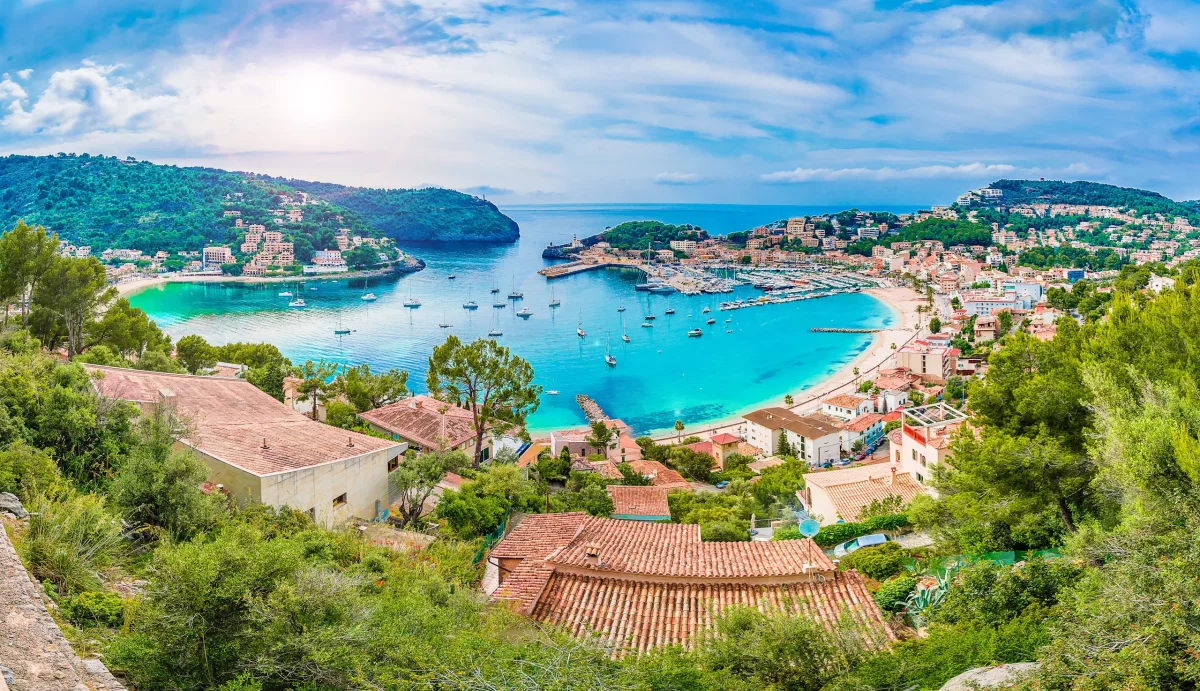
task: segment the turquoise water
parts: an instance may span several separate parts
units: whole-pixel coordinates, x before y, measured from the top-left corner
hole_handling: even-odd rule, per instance
[[[641,433],[666,430],[679,418],[689,426],[725,419],[817,383],[861,353],[872,341],[868,334],[810,333],[813,326],[875,328],[893,325],[895,316],[886,305],[863,293],[719,313],[718,301],[760,294],[747,286],[721,296],[669,296],[675,315],[664,315],[668,298],[633,291],[642,274],[629,270],[598,270],[548,282],[535,272],[547,264],[539,255],[547,242],[569,240],[574,232],[584,237],[630,217],[694,223],[720,234],[791,215],[820,211],[809,208],[734,206],[640,206],[520,207],[504,210],[521,225],[522,240],[511,246],[407,246],[406,250],[426,260],[428,269],[398,279],[314,281],[302,287],[294,284],[177,283],[151,288],[131,299],[174,338],[196,332],[212,342],[263,341],[274,343],[292,360],[321,359],[408,369],[412,388],[422,391],[428,355],[451,332],[466,340],[485,336],[494,323],[504,334],[497,339],[533,364],[539,385],[561,394],[543,396],[539,410],[529,420],[535,432],[585,423],[574,396],[582,392]],[[278,292],[288,289],[305,298],[307,308],[289,308]],[[514,284],[526,296],[519,302],[505,299]],[[469,294],[480,308],[472,313],[461,309]],[[401,305],[411,295],[423,303],[417,310]],[[639,327],[647,313],[657,315],[653,328]],[[615,368],[605,364],[606,347],[618,359]],[[562,307],[549,309],[551,285]],[[368,290],[379,297],[374,303],[362,302],[361,295]],[[515,314],[522,305],[534,311],[527,320]],[[355,330],[348,336],[333,335],[338,325]],[[623,343],[621,303],[630,344]],[[688,329],[703,328],[701,338],[687,337]],[[587,331],[585,339],[576,334],[577,321]],[[703,324],[710,315],[718,320],[713,326]],[[502,310],[491,307],[497,301],[507,304]],[[443,319],[454,326],[438,328]]]

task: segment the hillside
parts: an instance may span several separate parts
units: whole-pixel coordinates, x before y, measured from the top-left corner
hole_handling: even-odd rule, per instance
[[[1002,179],[992,183],[990,187],[1004,190],[1003,203],[1008,205],[1038,203],[1109,206],[1122,208],[1135,209],[1140,213],[1160,213],[1171,215],[1191,216],[1197,214],[1197,204],[1193,202],[1177,202],[1156,192],[1087,181],[1011,180]]]
[[[279,182],[337,204],[358,214],[371,225],[393,239],[414,242],[514,242],[520,237],[517,223],[502,213],[489,201],[459,192],[441,188],[405,189],[360,188],[328,183],[276,178],[262,178]]]
[[[655,249],[666,249],[672,240],[702,240],[708,237],[707,232],[690,224],[676,225],[655,221],[628,221],[607,229],[604,232],[583,241],[589,244],[600,241],[608,242],[614,247],[621,249],[645,249],[648,243]]]
[[[224,212],[236,208],[246,223],[271,223],[271,210],[281,207],[281,199],[303,191],[330,203],[305,205],[304,219],[280,229],[301,245],[323,250],[331,245],[336,227],[349,227],[358,234],[418,241],[477,241],[510,242],[516,239],[518,226],[489,203],[461,193],[440,189],[404,190],[376,190],[280,179],[208,168],[186,168],[84,154],[34,157],[12,156],[0,158],[0,224],[7,228],[20,219],[44,225],[70,242],[98,247],[128,247],[149,252],[195,250],[211,243],[237,242],[238,235]]]

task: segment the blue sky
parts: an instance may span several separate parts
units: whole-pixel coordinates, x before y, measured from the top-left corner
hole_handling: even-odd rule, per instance
[[[269,2],[165,0],[7,0],[0,13],[0,153],[90,152],[374,186],[438,185],[480,192],[499,202],[695,202],[883,205],[938,203],[1001,176],[1089,179],[1154,189],[1181,200],[1200,197],[1200,4],[1192,2],[1005,0],[994,2],[819,0],[725,3],[676,1],[276,0]]]

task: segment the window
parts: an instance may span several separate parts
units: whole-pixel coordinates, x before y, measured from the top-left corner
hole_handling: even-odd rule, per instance
[[[917,460],[917,453],[915,449],[913,449],[912,452],[912,458],[914,461]]]
[[[923,482],[923,478],[922,474],[918,473],[916,473],[916,478],[918,482]]]
[[[333,499],[333,507],[336,508],[343,506],[347,503],[347,497],[346,493],[342,493]]]
[[[387,464],[387,470],[389,473],[396,470],[399,465],[399,457],[397,457],[390,459]]]
[[[925,455],[922,454],[920,458],[920,462],[922,466],[922,467],[926,467],[927,464]]]

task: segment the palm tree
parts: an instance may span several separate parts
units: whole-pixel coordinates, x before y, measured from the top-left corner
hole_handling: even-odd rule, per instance
[[[794,401],[794,400],[791,394],[785,394],[784,401],[786,406],[792,406]]]
[[[681,438],[681,434],[684,429],[684,424],[681,420],[677,419],[674,424],[674,428],[677,433],[677,442]]]

